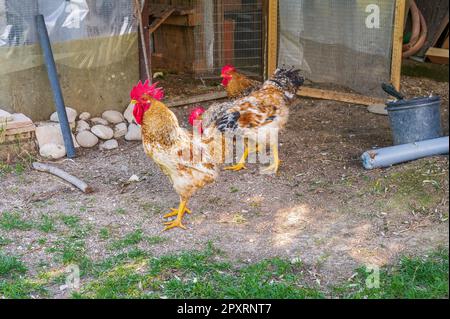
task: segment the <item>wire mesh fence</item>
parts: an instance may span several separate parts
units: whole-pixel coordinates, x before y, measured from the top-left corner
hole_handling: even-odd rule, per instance
[[[195,76],[205,78],[220,76],[220,69],[227,64],[231,64],[250,76],[261,77],[264,69],[264,43],[263,0],[238,0],[220,1],[216,0],[214,1],[197,1],[196,6],[197,11],[201,13],[202,23],[195,30]]]
[[[307,79],[323,86],[328,85],[337,86],[370,96],[384,96],[380,86],[380,82],[389,82],[390,78],[393,32],[393,24],[395,9],[395,1],[389,0],[344,0],[340,1],[328,0],[311,1],[307,0],[281,0],[279,4],[279,45],[278,64],[292,65],[301,69]]]

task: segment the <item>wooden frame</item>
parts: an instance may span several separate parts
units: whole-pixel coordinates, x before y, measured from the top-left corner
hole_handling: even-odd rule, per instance
[[[406,0],[396,0],[395,8],[395,12],[393,38],[392,52],[391,65],[391,82],[396,89],[400,90],[401,75],[402,57],[403,37],[405,20],[406,12]]]
[[[398,91],[400,89],[402,54],[403,36],[406,4],[406,0],[395,0],[394,28],[393,35],[391,67],[391,82]],[[273,73],[277,66],[278,50],[278,0],[268,0],[268,25],[267,32],[268,36],[267,57],[267,75]],[[325,90],[303,87],[297,94],[301,96],[339,101],[364,105],[368,105],[381,103],[384,104],[384,99],[378,98],[374,98],[358,94],[347,93],[329,90]]]

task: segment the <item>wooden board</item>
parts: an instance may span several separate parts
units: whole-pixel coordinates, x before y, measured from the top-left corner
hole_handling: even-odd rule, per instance
[[[395,11],[395,15],[393,37],[393,42],[391,64],[391,82],[396,89],[400,91],[401,74],[403,43],[404,26],[405,16],[406,0],[396,0]]]
[[[13,116],[13,121],[7,121],[6,124],[6,128],[4,124],[5,123],[0,123],[0,127],[6,130],[7,131],[14,129],[22,128],[27,127],[31,125],[35,126],[34,125],[30,118],[21,113],[16,113],[11,115]]]
[[[431,62],[437,64],[449,64],[449,51],[448,49],[436,48],[431,48],[426,52],[426,57],[430,59]]]
[[[277,67],[278,47],[278,0],[268,0],[268,31],[267,40],[268,44],[267,71],[267,77],[273,74]]]
[[[340,92],[306,87],[303,87],[296,93],[300,96],[315,98],[321,99],[334,100],[348,103],[364,105],[380,104],[384,104],[384,100],[365,96],[357,94]]]

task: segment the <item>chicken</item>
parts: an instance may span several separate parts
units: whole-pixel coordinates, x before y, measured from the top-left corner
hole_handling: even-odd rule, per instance
[[[227,92],[229,98],[236,98],[250,94],[254,90],[260,87],[261,83],[257,81],[253,80],[242,74],[236,71],[235,67],[231,65],[226,65],[221,69],[222,84],[225,88]]]
[[[225,169],[237,171],[245,168],[245,162],[250,152],[262,151],[263,144],[257,142],[261,137],[261,132],[267,132],[272,129],[277,130],[283,129],[288,119],[289,111],[289,105],[295,96],[300,86],[303,84],[304,80],[300,75],[298,70],[281,68],[276,70],[273,76],[264,83],[260,89],[253,91],[250,95],[231,101],[226,102],[221,105],[215,107],[220,111],[209,118],[207,124],[201,109],[194,110],[196,114],[191,114],[190,122],[200,120],[206,136],[221,133],[233,134],[245,138],[247,141],[242,157],[236,164]],[[272,164],[263,171],[265,173],[277,173],[279,166],[278,147],[277,143],[272,143],[271,147],[273,156]],[[250,139],[252,143],[248,143]]]
[[[163,91],[154,84],[150,86],[147,80],[143,85],[140,81],[133,89],[130,94],[134,108],[133,112],[136,122],[141,125],[143,145],[144,150],[170,179],[176,192],[180,197],[180,203],[178,208],[165,215],[164,219],[176,216],[176,219],[165,223],[165,230],[177,227],[187,229],[182,223],[182,219],[185,213],[190,213],[187,204],[192,195],[199,189],[215,181],[217,174],[217,168],[210,154],[211,142],[205,142],[179,126],[176,116],[160,100],[163,96]]]
[[[221,75],[222,79],[222,84],[226,89],[229,98],[233,98],[242,97],[261,87],[261,83],[257,81],[250,79],[244,75],[236,71],[235,67],[231,65],[227,65],[222,68]],[[201,106],[195,109],[190,113],[189,122],[193,127],[195,121],[193,120],[202,121],[202,127],[207,127],[215,121],[219,115],[223,114],[231,104],[229,103],[214,103],[205,111]],[[200,126],[200,130],[202,130]]]

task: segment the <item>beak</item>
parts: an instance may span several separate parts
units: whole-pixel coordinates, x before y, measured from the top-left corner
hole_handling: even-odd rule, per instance
[[[132,100],[131,99],[130,104],[136,104],[139,102],[136,100]]]

